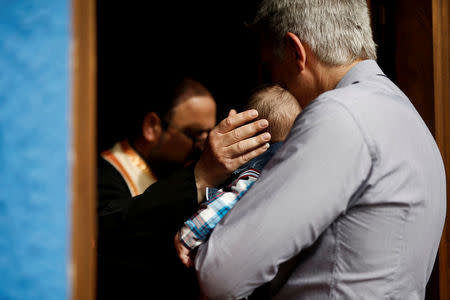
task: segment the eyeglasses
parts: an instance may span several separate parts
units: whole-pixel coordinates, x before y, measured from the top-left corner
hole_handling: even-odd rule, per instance
[[[188,138],[191,139],[194,145],[199,142],[202,141],[202,136],[204,136],[204,133],[208,134],[212,130],[210,129],[203,129],[189,128],[180,129],[172,126],[165,120],[161,120],[163,129],[166,130],[170,128],[182,134]]]

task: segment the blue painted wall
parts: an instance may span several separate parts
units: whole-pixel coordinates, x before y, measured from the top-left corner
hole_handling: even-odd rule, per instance
[[[70,191],[69,178],[68,145],[70,140],[68,111],[70,102],[70,77],[69,66],[70,18],[69,12],[70,2],[66,0],[0,0],[0,300],[13,299],[67,299],[69,294],[68,274],[70,213],[69,209]]]

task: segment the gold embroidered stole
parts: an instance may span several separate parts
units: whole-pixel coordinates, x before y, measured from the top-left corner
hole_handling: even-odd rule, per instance
[[[133,197],[143,193],[149,186],[157,181],[156,176],[151,171],[147,164],[129,144],[126,140],[124,140],[115,144],[110,150],[104,151],[101,155],[104,159],[111,163],[122,176],[126,182]]]

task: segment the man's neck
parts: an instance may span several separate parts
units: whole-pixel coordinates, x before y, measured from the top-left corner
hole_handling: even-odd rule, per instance
[[[155,150],[159,145],[153,145],[148,142],[142,137],[139,137],[130,142],[130,144],[139,155],[146,163],[158,180],[166,177],[183,167],[183,164],[177,162],[169,161],[163,159],[157,154],[155,154]]]
[[[323,70],[327,76],[324,78],[323,87],[325,91],[335,89],[338,84],[351,68],[360,62],[362,60],[358,60],[349,64],[343,65],[342,66],[324,67]]]
[[[315,99],[320,95],[328,91],[335,89],[338,84],[351,68],[362,60],[357,60],[349,64],[337,66],[330,66],[322,64],[323,63],[316,62],[316,66],[312,70],[312,79],[314,88],[310,96],[304,99],[304,103],[301,103],[302,107],[305,107],[311,103]]]
[[[133,140],[129,140],[129,143],[130,145],[139,155],[142,158],[148,163],[151,151],[151,145],[148,144],[143,138],[144,137],[138,137]]]

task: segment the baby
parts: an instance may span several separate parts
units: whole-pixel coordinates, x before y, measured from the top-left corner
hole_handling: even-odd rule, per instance
[[[178,255],[182,262],[188,267],[192,266],[196,248],[207,240],[214,228],[225,215],[239,200],[258,178],[262,169],[274,154],[287,136],[296,118],[301,111],[300,106],[294,96],[284,89],[277,85],[268,85],[257,89],[251,96],[247,105],[246,109],[257,109],[260,118],[268,119],[269,125],[267,131],[271,134],[271,147],[264,153],[245,164],[233,172],[230,178],[224,186],[218,190],[214,188],[207,188],[206,196],[206,201],[201,204],[198,211],[186,221],[175,237],[175,245]]]

